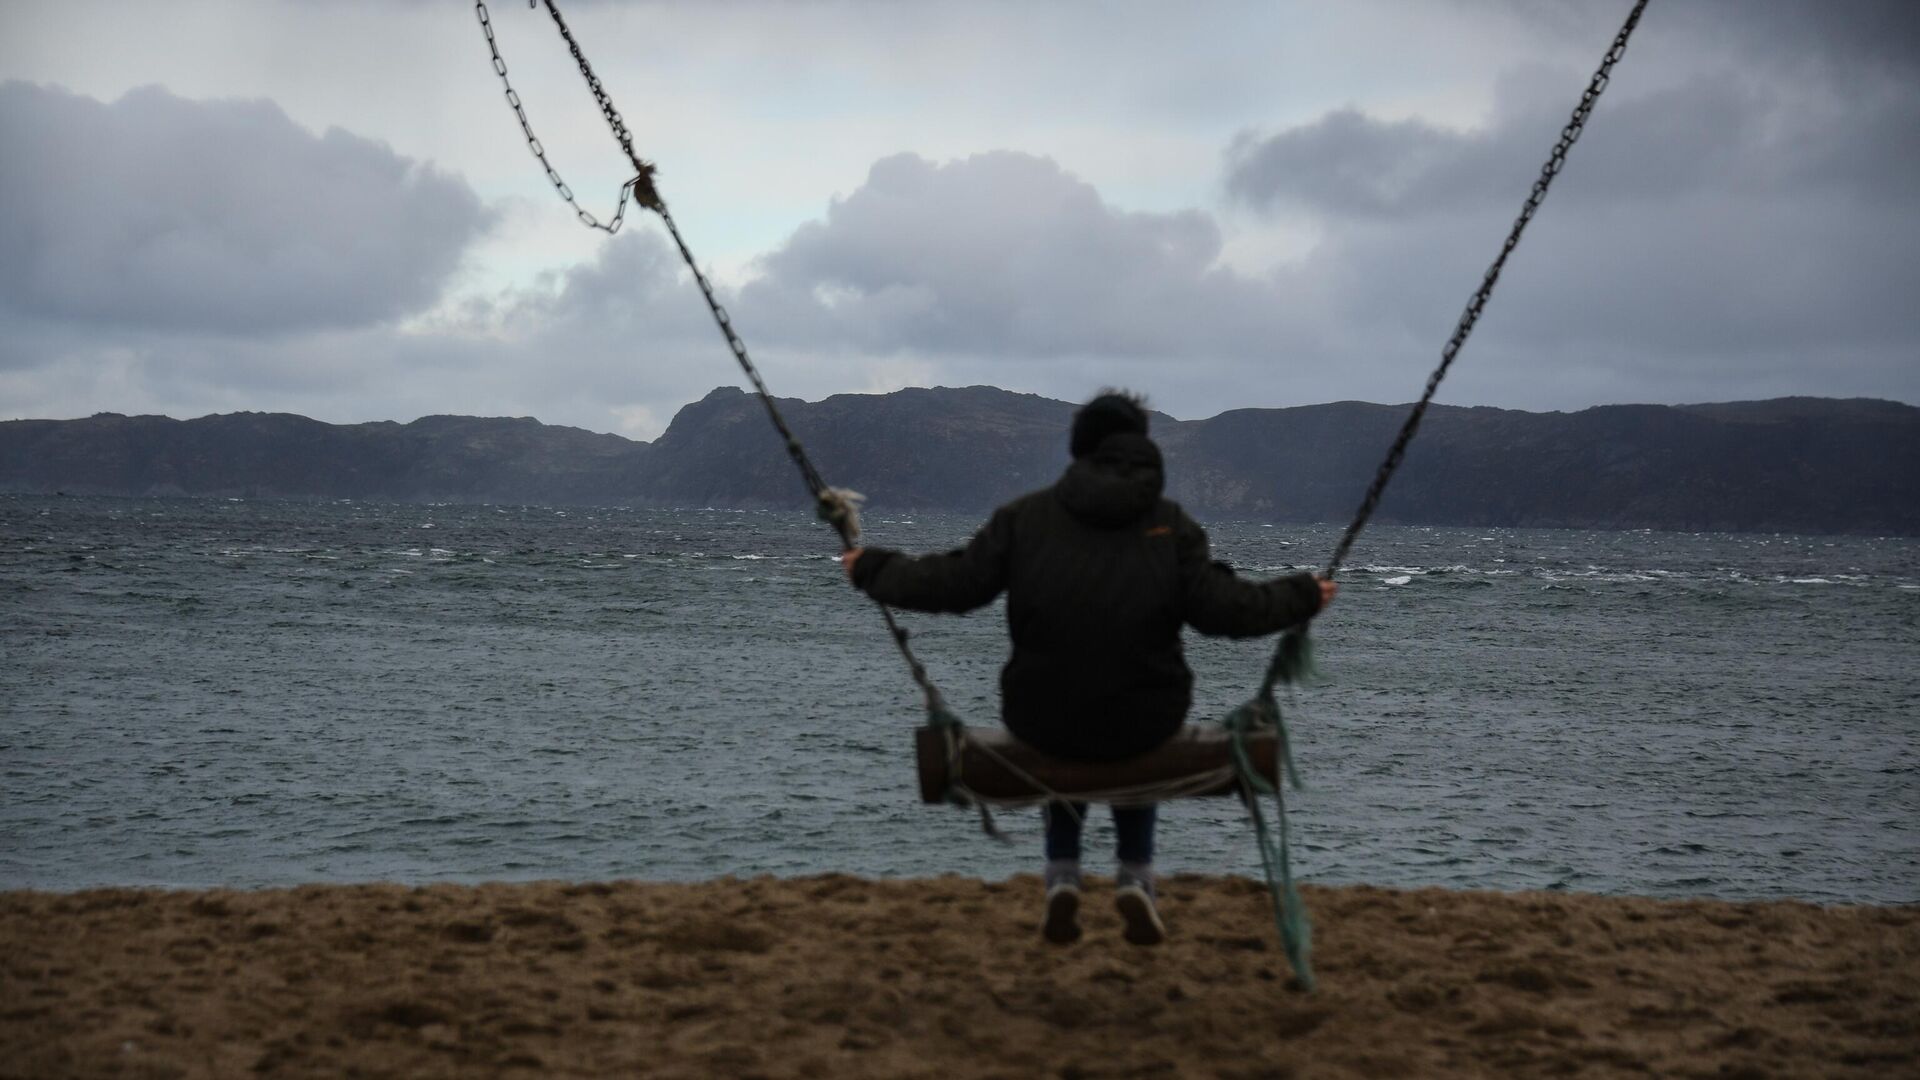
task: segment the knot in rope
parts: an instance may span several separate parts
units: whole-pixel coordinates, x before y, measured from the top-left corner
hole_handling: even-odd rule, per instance
[[[1314,680],[1319,673],[1315,663],[1312,639],[1308,631],[1310,624],[1303,624],[1286,631],[1281,635],[1260,686],[1259,694],[1270,700],[1276,687],[1280,685],[1304,685]]]
[[[641,159],[635,159],[641,171],[628,182],[628,188],[635,203],[648,210],[658,213],[665,213],[665,204],[654,183],[654,179],[657,169],[652,163]]]
[[[859,506],[866,498],[861,493],[845,488],[823,487],[816,494],[816,511],[819,517],[831,525],[839,534],[849,548],[855,545],[861,533]]]

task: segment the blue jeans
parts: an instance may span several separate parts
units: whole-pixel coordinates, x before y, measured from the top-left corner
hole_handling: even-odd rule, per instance
[[[1152,862],[1154,829],[1157,809],[1156,805],[1129,806],[1113,806],[1112,811],[1117,837],[1117,855],[1120,862],[1146,864]],[[1080,856],[1082,823],[1089,807],[1086,803],[1049,803],[1042,806],[1045,825],[1045,855],[1048,860],[1077,860]],[[1072,806],[1073,813],[1066,812],[1067,804]]]

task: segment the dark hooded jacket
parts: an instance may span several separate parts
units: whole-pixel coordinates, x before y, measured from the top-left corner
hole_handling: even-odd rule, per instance
[[[1210,560],[1206,533],[1175,503],[1161,497],[1164,481],[1160,452],[1144,434],[1108,435],[1091,455],[1076,459],[1053,486],[1018,498],[999,509],[963,549],[918,558],[879,548],[867,549],[855,565],[855,585],[883,603],[919,611],[964,612],[983,606],[1005,590],[1012,654],[1001,675],[1003,721],[1015,735],[1046,753],[1080,760],[1114,760],[1149,751],[1177,731],[1190,707],[1192,678],[1180,644],[1183,624],[1209,635],[1244,637],[1271,633],[1309,618],[1320,606],[1319,587],[1310,573],[1257,582],[1239,579],[1227,565]]]

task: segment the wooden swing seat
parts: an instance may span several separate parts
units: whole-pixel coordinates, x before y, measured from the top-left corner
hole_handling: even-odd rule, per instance
[[[1186,723],[1169,741],[1140,756],[1109,762],[1067,760],[1046,756],[1001,728],[964,727],[959,754],[959,772],[968,791],[985,799],[1028,800],[1042,794],[1022,773],[1056,793],[1073,796],[1177,784],[1181,780],[1230,768],[1233,763],[1231,737],[1225,728],[1215,724]],[[946,732],[928,724],[915,731],[916,760],[921,798],[926,803],[946,802],[952,780]],[[1279,746],[1277,731],[1261,730],[1250,733],[1245,741],[1252,763],[1263,776],[1274,776]],[[1188,795],[1225,795],[1239,791],[1238,781],[1229,773],[1217,785],[1182,793]]]

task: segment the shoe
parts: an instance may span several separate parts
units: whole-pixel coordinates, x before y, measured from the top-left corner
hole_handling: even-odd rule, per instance
[[[1050,869],[1046,877],[1045,910],[1042,928],[1043,938],[1049,942],[1061,945],[1072,944],[1082,936],[1082,930],[1078,917],[1081,898],[1081,880],[1077,871],[1055,871]]]
[[[1123,937],[1128,943],[1145,946],[1158,945],[1166,939],[1166,928],[1156,908],[1154,887],[1150,876],[1134,873],[1123,869],[1116,876],[1115,905],[1124,923]]]

